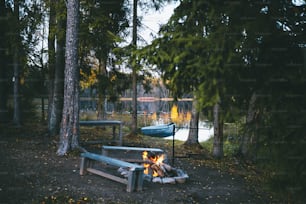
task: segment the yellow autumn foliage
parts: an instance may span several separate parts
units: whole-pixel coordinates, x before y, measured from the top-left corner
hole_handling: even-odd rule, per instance
[[[90,87],[94,85],[96,82],[97,84],[97,75],[96,70],[91,69],[90,74],[84,73],[81,69],[80,71],[81,79],[83,80],[80,80],[80,85],[81,89],[85,89]]]
[[[177,123],[179,122],[179,118],[178,109],[177,105],[173,105],[171,109],[171,117],[170,115],[172,122]]]

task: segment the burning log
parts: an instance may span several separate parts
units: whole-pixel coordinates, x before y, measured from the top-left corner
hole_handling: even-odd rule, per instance
[[[153,163],[150,167],[153,171],[153,177],[158,177],[156,176],[163,177],[164,177],[166,172],[164,170],[162,167],[162,165],[154,164]]]
[[[173,168],[169,165],[165,163],[163,163],[163,166],[167,172],[171,172]]]
[[[158,155],[146,152],[143,152],[143,160],[145,163],[143,164],[145,168],[144,175],[144,179],[150,181],[164,184],[168,183],[169,184],[180,183],[184,183],[188,177],[189,176],[182,171],[182,170],[174,168],[168,164],[164,162],[164,155]]]

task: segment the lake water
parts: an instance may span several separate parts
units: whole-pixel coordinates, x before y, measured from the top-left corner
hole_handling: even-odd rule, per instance
[[[208,126],[205,122],[200,122],[199,124],[198,141],[201,142],[207,141],[210,137],[213,137],[214,131],[212,126]],[[189,128],[178,128],[178,129],[175,134],[175,137],[174,137],[176,140],[185,141],[187,140],[189,132]],[[173,136],[168,136],[170,137],[166,137],[163,139],[167,139],[172,140],[173,138]]]

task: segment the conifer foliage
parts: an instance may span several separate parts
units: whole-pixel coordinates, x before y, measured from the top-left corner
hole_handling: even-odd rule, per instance
[[[305,175],[305,147],[305,128],[303,124],[306,120],[304,108],[306,97],[302,90],[306,89],[305,78],[305,37],[305,21],[301,20],[305,15],[305,3],[297,5],[290,1],[237,1],[183,0],[175,10],[173,15],[166,25],[160,30],[160,37],[142,51],[148,62],[160,68],[164,80],[177,97],[186,92],[195,93],[201,108],[212,107],[218,104],[221,114],[215,114],[221,122],[231,120],[242,121],[243,130],[240,134],[240,150],[237,154],[250,161],[267,161],[273,172],[271,176],[272,181],[288,193],[293,193],[303,197],[302,190],[306,182]],[[222,140],[218,139],[218,143],[222,145]]]

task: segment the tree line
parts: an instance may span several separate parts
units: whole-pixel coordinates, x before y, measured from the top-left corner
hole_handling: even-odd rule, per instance
[[[30,111],[23,111],[31,107],[31,99],[38,96],[42,96],[42,110],[44,106],[44,97],[48,99],[48,112],[47,116],[48,132],[50,136],[62,135],[70,135],[65,140],[65,150],[58,150],[58,155],[63,155],[72,148],[78,147],[79,132],[78,127],[78,115],[79,109],[78,105],[80,90],[79,84],[84,89],[97,90],[98,100],[98,120],[106,117],[104,105],[106,99],[113,102],[119,98],[121,93],[129,88],[133,90],[132,132],[137,135],[137,82],[143,83],[146,90],[150,88],[150,83],[146,82],[148,74],[144,71],[140,73],[140,66],[134,63],[131,55],[137,48],[138,35],[137,30],[141,23],[137,15],[138,7],[159,9],[165,1],[144,2],[122,0],[110,1],[74,1],[70,9],[76,11],[68,17],[68,2],[62,0],[52,1],[26,1],[22,0],[10,1],[1,0],[1,24],[5,30],[1,34],[1,61],[3,65],[1,69],[1,85],[0,94],[2,98],[0,120],[4,122],[13,117],[13,124],[19,126],[31,116]],[[127,37],[131,32],[133,37],[132,42],[128,42]],[[122,72],[122,68],[129,69],[132,73]],[[67,134],[62,133],[66,127],[70,130]],[[68,120],[69,125],[63,123]]]
[[[149,45],[142,47],[137,46],[137,28],[142,24],[137,14],[137,7],[159,9],[166,1],[117,0],[113,1],[102,0],[98,1],[57,0],[34,1],[30,2],[21,0],[10,1],[0,0],[0,24],[4,31],[0,33],[0,122],[6,122],[10,117],[16,126],[20,126],[26,115],[22,111],[24,107],[30,107],[32,96],[39,94],[48,96],[48,131],[50,136],[60,135],[60,143],[57,154],[63,155],[72,148],[78,148],[79,128],[78,123],[80,80],[85,88],[97,88],[99,117],[103,119],[103,103],[105,99],[114,100],[127,88],[133,88],[133,98],[137,98],[137,83],[144,82],[153,71],[158,71],[174,97],[178,98],[185,94],[193,94],[192,129],[196,129],[200,112],[209,112],[214,123],[214,143],[211,155],[220,160],[223,156],[223,122],[240,122],[242,128],[239,141],[240,147],[236,154],[243,159],[254,162],[271,169],[271,182],[281,190],[290,191],[301,197],[306,183],[305,172],[305,99],[306,54],[305,41],[305,1],[242,1],[182,0],[167,23],[161,27],[158,37]],[[133,100],[132,132],[137,134],[137,104],[137,100]],[[191,132],[187,143],[197,144],[197,131]],[[122,66],[130,67],[131,73],[120,72]],[[130,32],[133,40],[123,45]],[[13,95],[13,103],[9,103],[9,95]],[[40,46],[47,40],[47,48]]]

